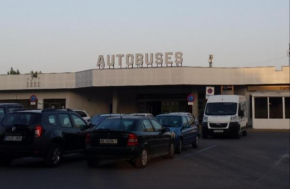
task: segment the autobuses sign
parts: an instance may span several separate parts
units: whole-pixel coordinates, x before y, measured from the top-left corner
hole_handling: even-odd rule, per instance
[[[124,67],[128,68],[132,68],[135,66],[134,65],[138,67],[143,67],[143,65],[152,67],[155,65],[157,67],[162,67],[163,65],[164,64],[171,67],[174,65],[175,66],[182,66],[183,60],[183,53],[181,52],[166,52],[164,53],[147,53],[143,54],[139,53],[133,54],[123,54],[109,55],[103,56],[105,55],[99,55],[97,63],[97,65],[100,69],[104,69],[107,65],[108,68],[115,68],[115,65],[118,65],[120,68]]]

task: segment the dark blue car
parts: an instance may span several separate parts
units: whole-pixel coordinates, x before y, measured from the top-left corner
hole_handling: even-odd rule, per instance
[[[182,114],[178,113],[180,114],[161,114],[155,117],[156,120],[164,127],[168,127],[171,131],[175,133],[175,150],[176,154],[181,152],[183,147],[188,145],[192,145],[192,147],[197,148],[199,145],[199,132],[198,125],[196,125],[196,122],[193,117],[187,114]]]

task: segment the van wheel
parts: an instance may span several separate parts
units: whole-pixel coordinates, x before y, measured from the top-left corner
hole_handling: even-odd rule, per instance
[[[148,160],[148,153],[149,155],[148,150],[147,148],[143,148],[139,157],[136,158],[134,162],[137,169],[138,168],[145,168],[147,166]]]
[[[10,166],[13,160],[14,159],[7,158],[3,158],[5,159],[0,159],[0,166],[2,167],[6,167]]]
[[[240,130],[237,130],[234,136],[235,137],[233,138],[240,139]]]
[[[60,165],[62,158],[62,149],[61,145],[54,143],[56,144],[52,144],[49,148],[47,153],[46,153],[44,161],[45,161],[45,165],[49,167],[56,167]]]
[[[242,132],[243,136],[247,136],[247,130],[245,130]]]
[[[194,148],[198,148],[199,146],[199,136],[197,135],[195,140],[192,144],[193,149]]]
[[[86,159],[88,167],[98,167],[100,162],[100,160],[95,158],[89,158],[87,159]]]

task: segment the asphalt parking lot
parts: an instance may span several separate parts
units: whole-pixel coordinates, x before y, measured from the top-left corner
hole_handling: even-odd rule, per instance
[[[201,188],[205,189],[216,188],[240,188],[289,189],[289,132],[255,132],[251,131],[249,135],[240,139],[235,139],[223,137],[211,138],[200,141],[200,148],[194,149],[189,146],[179,155],[175,155],[174,159],[170,160],[162,158],[156,158],[149,161],[148,166],[144,169],[136,169],[130,163],[122,161],[111,161],[103,162],[99,168],[88,168],[84,160],[82,155],[74,155],[66,156],[62,165],[57,168],[45,168],[41,160],[31,158],[15,160],[10,167],[0,168],[0,183],[1,189],[36,188],[65,188],[75,189],[84,188],[112,189],[114,188],[123,189],[161,188]]]

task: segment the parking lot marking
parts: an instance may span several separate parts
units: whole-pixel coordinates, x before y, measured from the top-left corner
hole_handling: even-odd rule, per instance
[[[182,159],[187,158],[195,154],[198,154],[208,150],[216,147],[218,145],[215,145],[208,147],[204,149],[198,151],[194,153],[191,153],[185,156],[180,157],[173,160],[178,160]]]
[[[288,158],[289,158],[289,154],[283,154],[275,164],[275,166],[279,165],[282,161],[283,159]]]

